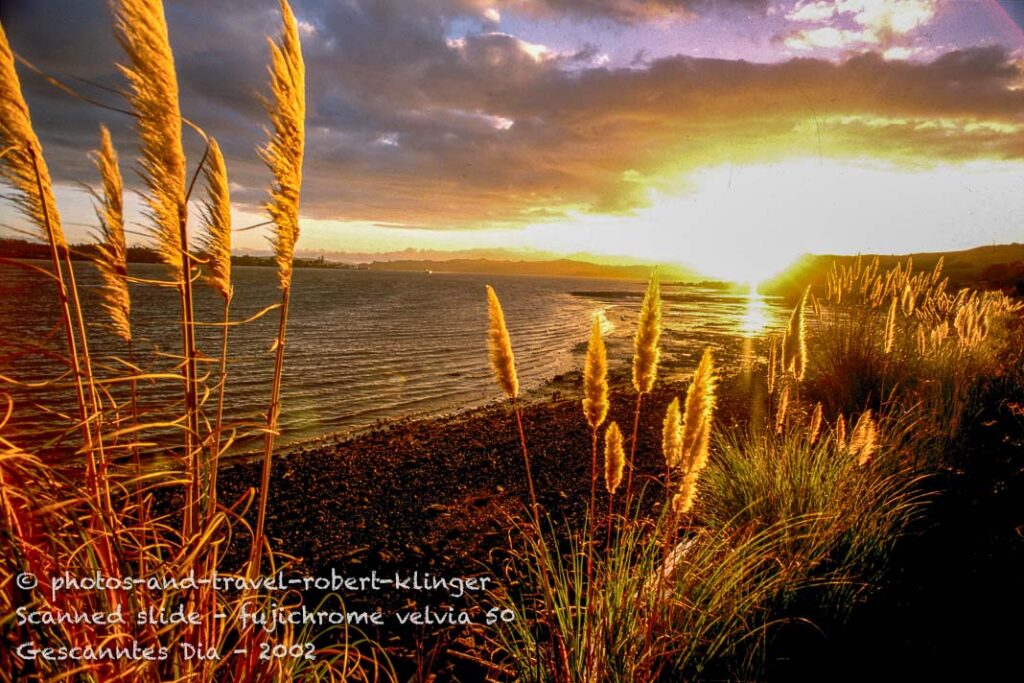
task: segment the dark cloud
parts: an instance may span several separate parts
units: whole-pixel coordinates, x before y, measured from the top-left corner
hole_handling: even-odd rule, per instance
[[[308,73],[308,139],[303,206],[306,216],[436,227],[467,227],[556,216],[568,210],[626,212],[644,203],[645,187],[667,182],[705,164],[770,160],[792,154],[887,157],[910,160],[1022,157],[1021,134],[1012,127],[1024,124],[1022,68],[996,47],[953,52],[928,63],[890,62],[870,53],[839,63],[807,59],[771,64],[678,57],[649,61],[642,53],[630,68],[594,68],[598,47],[582,44],[573,54],[557,55],[496,30],[485,3],[472,0],[305,0],[296,3]],[[258,94],[265,89],[267,49],[264,35],[277,33],[277,3],[267,0],[193,1],[167,4],[185,114],[222,141],[239,202],[253,206],[263,199],[268,178],[253,149],[264,140],[265,117]],[[52,1],[5,4],[2,18],[14,48],[52,73],[89,79],[114,88],[123,85],[113,65],[120,57],[104,2]],[[132,151],[130,119],[74,101],[26,73],[23,80],[50,163],[60,181],[92,179],[83,151],[95,146],[98,120],[111,122],[125,158]],[[624,2],[547,2],[550,11],[641,4]],[[81,86],[92,95],[116,104],[119,98],[107,91]],[[193,135],[189,158],[200,155]]]
[[[602,19],[630,23],[653,19],[683,17],[720,10],[736,9],[763,12],[769,4],[768,0],[518,0],[507,3],[519,10],[540,14],[549,13],[559,15],[570,15],[590,19]]]

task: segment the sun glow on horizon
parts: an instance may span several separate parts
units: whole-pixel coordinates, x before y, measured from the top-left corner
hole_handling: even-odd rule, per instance
[[[650,206],[627,216],[578,215],[566,221],[523,228],[522,242],[525,246],[564,253],[583,252],[681,264],[712,277],[741,282],[760,281],[778,274],[802,254],[904,253],[961,249],[994,242],[1011,242],[1020,238],[1019,216],[1024,214],[1024,196],[1017,190],[1024,164],[1013,161],[974,162],[913,168],[876,160],[839,160],[800,158],[760,165],[707,167],[690,176],[688,186],[674,195],[664,191],[652,192]]]
[[[1019,193],[1019,180],[1024,174],[1024,161],[980,161],[911,167],[877,160],[845,160],[796,158],[768,164],[707,166],[681,179],[678,188],[649,190],[649,206],[624,215],[575,212],[557,220],[518,227],[481,227],[473,230],[386,226],[366,221],[303,219],[299,250],[337,251],[369,256],[418,249],[458,255],[465,250],[502,250],[502,259],[516,253],[556,257],[573,255],[612,264],[642,261],[683,266],[705,277],[741,282],[762,281],[780,273],[802,254],[904,253],[953,250],[1021,240],[1019,217],[1024,214],[1024,193]],[[87,238],[85,228],[92,220],[89,198],[77,188],[58,187],[58,201],[68,214],[69,236],[73,241]],[[237,232],[235,244],[238,249],[267,250],[265,235],[261,229]],[[242,208],[236,214],[236,225],[260,223],[261,214]],[[136,196],[126,197],[130,223],[142,220]]]

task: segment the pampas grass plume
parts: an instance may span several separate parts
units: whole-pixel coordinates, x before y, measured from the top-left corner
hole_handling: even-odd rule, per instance
[[[851,455],[857,459],[857,465],[862,466],[868,463],[877,451],[878,443],[877,427],[873,418],[872,411],[868,408],[859,418],[851,434],[849,449]]]
[[[844,417],[841,413],[837,420],[834,434],[837,448],[841,450],[845,450],[847,446],[846,441],[846,422]]]
[[[808,443],[813,446],[817,441],[820,434],[823,421],[823,405],[819,401],[816,405],[811,417],[808,428]]]
[[[888,314],[884,339],[884,351],[887,355],[892,351],[895,339],[897,311],[898,309],[895,295],[892,300]]]
[[[710,425],[716,400],[716,388],[717,382],[711,350],[706,348],[696,370],[684,402],[683,423],[681,439],[681,454],[682,462],[687,471],[701,468],[707,457],[707,445],[710,435],[709,430],[705,432],[705,427]]]
[[[690,511],[696,498],[697,485],[700,474],[708,462],[711,429],[716,399],[716,387],[717,383],[711,350],[706,349],[689,388],[685,400],[683,417],[681,462],[685,473],[680,491],[673,497],[672,503],[675,514],[685,514]]]
[[[260,150],[260,155],[273,174],[273,183],[267,209],[275,225],[273,242],[281,289],[289,289],[291,282],[295,245],[299,236],[299,204],[304,153],[305,97],[305,74],[296,19],[286,0],[280,0],[283,28],[279,44],[269,39],[271,58],[270,74],[273,103],[266,104],[273,126],[273,134],[267,145]]]
[[[604,450],[605,462],[605,477],[606,489],[612,496],[621,484],[623,477],[625,461],[625,456],[622,433],[617,423],[612,421],[605,432],[605,446]]]
[[[146,188],[145,198],[157,242],[157,251],[177,279],[183,279],[184,252],[189,246],[182,243],[181,221],[186,211],[185,201],[186,191],[185,180],[186,168],[181,136],[182,120],[179,107],[179,91],[162,2],[158,0],[118,0],[114,5],[115,34],[130,62],[130,66],[120,66],[121,71],[130,83],[129,101],[138,115],[136,121],[142,149],[142,175]]]
[[[217,141],[210,137],[207,162],[204,168],[204,174],[207,190],[207,196],[203,203],[202,213],[205,226],[205,233],[203,237],[203,251],[207,261],[208,272],[207,281],[226,300],[231,300],[233,292],[231,281],[231,229],[230,192],[225,162]]]
[[[634,351],[632,380],[635,390],[640,394],[645,394],[651,391],[656,380],[659,351],[658,345],[661,331],[661,310],[660,287],[656,270],[651,277],[643,301],[634,343]]]
[[[809,286],[804,292],[799,303],[792,313],[784,339],[782,353],[784,370],[791,372],[794,378],[801,382],[805,377],[807,361],[807,349],[805,327],[805,308],[810,290]]]
[[[587,350],[584,371],[584,391],[583,408],[584,414],[590,427],[595,430],[605,421],[609,407],[607,376],[607,361],[605,345],[602,337],[600,316],[595,314],[593,321],[591,334]]]
[[[515,398],[518,394],[518,381],[515,366],[515,361],[510,339],[500,302],[495,292],[491,286],[487,284],[489,326],[488,331],[488,346],[490,362],[497,382],[508,397]]]
[[[103,285],[99,290],[103,308],[109,315],[112,330],[116,336],[128,343],[132,338],[130,319],[131,304],[127,280],[127,250],[124,225],[123,206],[123,181],[119,170],[117,153],[113,146],[109,130],[101,125],[101,148],[92,155],[102,182],[102,196],[96,195],[98,202],[96,210],[100,225],[100,239],[94,261],[100,274]]]
[[[678,397],[674,397],[667,408],[663,424],[662,452],[668,467],[673,468],[678,466],[682,458],[683,443],[682,438],[682,419]]]
[[[790,386],[787,382],[780,396],[776,414],[776,423],[775,425],[777,434],[782,434],[784,428],[790,401]]]
[[[48,168],[42,155],[42,147],[32,127],[28,106],[22,94],[20,83],[14,64],[14,58],[4,30],[0,24],[0,178],[18,192],[11,200],[16,207],[39,231],[41,238],[59,248],[66,248],[67,244],[63,232],[52,189],[52,184]]]

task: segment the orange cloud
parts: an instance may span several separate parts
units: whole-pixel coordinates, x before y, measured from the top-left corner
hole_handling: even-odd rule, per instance
[[[1024,73],[1000,48],[988,48],[952,53],[927,64],[888,61],[871,53],[839,63],[803,59],[772,65],[678,57],[656,61],[646,69],[591,70],[571,75],[521,54],[437,74],[429,91],[416,97],[418,115],[440,121],[455,109],[475,113],[477,127],[448,135],[398,134],[394,166],[372,159],[349,165],[313,154],[313,197],[323,197],[332,185],[334,201],[316,200],[312,210],[322,217],[349,218],[441,227],[529,222],[571,211],[602,213],[627,212],[645,204],[648,188],[667,186],[696,168],[723,163],[753,163],[807,155],[886,158],[915,163],[1024,156]],[[408,92],[381,95],[411,107]]]

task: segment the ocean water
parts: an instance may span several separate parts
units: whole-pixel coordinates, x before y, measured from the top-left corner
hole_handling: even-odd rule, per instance
[[[352,432],[398,418],[433,415],[484,404],[500,397],[487,363],[485,283],[493,285],[501,299],[512,339],[522,389],[529,394],[557,375],[581,368],[593,314],[601,314],[612,368],[627,368],[632,352],[632,338],[644,288],[643,283],[577,279],[317,269],[296,270],[287,334],[280,444],[284,445],[331,434]],[[34,271],[0,264],[0,375],[37,387],[0,382],[0,391],[11,396],[14,411],[3,432],[16,442],[61,453],[75,448],[75,437],[59,438],[63,430],[73,434],[74,394],[58,356],[66,354],[54,284]],[[664,377],[682,378],[691,373],[705,346],[713,346],[721,364],[734,362],[743,349],[743,340],[784,325],[789,312],[774,301],[706,288],[663,283],[664,328],[661,372]],[[230,327],[225,421],[237,430],[236,452],[257,447],[269,397],[277,310],[250,320],[278,300],[276,272],[268,268],[236,267],[232,321],[249,321]],[[144,422],[169,419],[181,397],[181,381],[173,375],[181,347],[177,290],[142,283],[132,285],[133,363],[159,375],[139,381],[137,389]],[[90,333],[89,349],[98,378],[118,377],[129,359],[125,345],[108,333],[95,290],[98,278],[90,264],[75,262]],[[207,414],[214,414],[223,303],[202,283],[197,286],[196,313],[201,376],[207,374]],[[132,276],[153,281],[166,277],[160,265],[132,265]],[[126,383],[104,385],[111,401],[124,402],[129,393]],[[148,432],[153,441],[174,440],[173,428]]]

